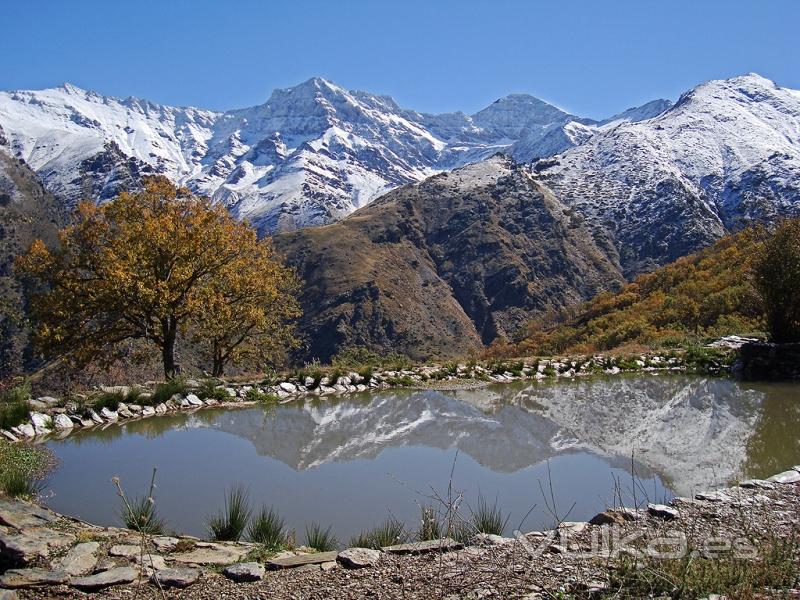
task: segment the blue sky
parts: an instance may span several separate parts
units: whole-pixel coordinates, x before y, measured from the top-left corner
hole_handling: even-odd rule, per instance
[[[318,74],[347,87],[391,95],[403,106],[431,112],[476,111],[502,95],[519,91],[533,94],[578,114],[599,118],[658,97],[672,98],[701,81],[755,71],[788,87],[800,88],[800,0],[611,1],[433,0],[303,0],[219,1],[195,0],[77,1],[7,0],[0,5],[0,89],[36,89],[68,82],[115,96],[133,95],[164,103],[222,109],[264,103],[273,87],[288,87]]]

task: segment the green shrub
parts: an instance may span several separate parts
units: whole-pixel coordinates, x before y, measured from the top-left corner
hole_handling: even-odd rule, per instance
[[[420,541],[425,541],[439,539],[442,537],[441,530],[441,525],[437,513],[433,507],[427,507],[423,506],[421,509],[421,522],[418,537]]]
[[[9,429],[28,421],[30,409],[28,402],[30,398],[30,384],[26,382],[20,385],[12,387],[0,392],[0,429]]]
[[[270,393],[261,392],[258,388],[253,387],[246,393],[246,398],[248,401],[255,402],[263,404],[275,404],[279,402],[279,399],[277,395]]]
[[[126,507],[122,514],[122,519],[126,527],[129,529],[152,535],[160,535],[164,533],[165,527],[165,523],[157,514],[154,503],[150,497],[135,498],[129,503],[130,510]]]
[[[279,515],[275,509],[271,507],[262,506],[258,513],[254,516],[248,528],[248,536],[251,541],[263,545],[267,550],[276,551],[283,549],[287,544],[287,536],[285,530],[285,521]]]
[[[503,514],[496,501],[490,506],[484,497],[479,495],[477,504],[475,509],[471,514],[471,524],[476,533],[484,533],[489,534],[502,535],[507,519],[503,519]]]
[[[553,367],[549,366],[542,371],[543,375],[547,377],[552,377],[556,376],[556,371]]]
[[[305,537],[307,546],[321,552],[326,552],[336,550],[338,545],[338,541],[336,537],[332,532],[332,525],[324,529],[317,522],[313,522],[305,527]]]
[[[408,375],[396,377],[390,377],[385,380],[390,386],[401,387],[409,387],[414,386],[416,382]]]
[[[125,402],[126,398],[125,394],[118,392],[104,392],[94,397],[91,402],[91,405],[94,410],[98,412],[104,408],[106,408],[112,411],[116,411],[121,403]]]
[[[187,389],[185,382],[181,379],[172,379],[157,385],[153,394],[152,399],[152,404],[160,404],[168,401],[176,394],[182,395],[186,393]]]
[[[43,482],[31,475],[18,470],[12,470],[0,475],[0,489],[7,495],[11,497],[33,500],[39,496],[45,487]]]
[[[209,519],[208,528],[212,539],[218,541],[238,541],[244,532],[251,514],[247,489],[243,486],[235,486],[227,492],[223,511]]]
[[[212,399],[222,402],[229,400],[230,398],[226,390],[219,386],[219,381],[215,379],[206,379],[201,382],[200,386],[196,392],[196,395],[203,400]]]
[[[352,547],[372,548],[378,550],[384,547],[398,544],[403,542],[405,538],[404,533],[404,525],[393,519],[388,519],[386,522],[368,531],[362,532],[351,539],[348,545]]]
[[[6,495],[34,500],[44,488],[43,480],[47,472],[54,463],[54,458],[47,448],[40,445],[34,445],[23,443],[12,443],[0,438],[0,487]]]

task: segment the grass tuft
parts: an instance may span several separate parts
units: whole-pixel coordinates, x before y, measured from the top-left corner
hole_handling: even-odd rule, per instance
[[[324,529],[318,522],[313,522],[305,527],[305,536],[307,546],[320,552],[324,552],[336,550],[338,545],[338,541],[336,537],[332,532],[332,525]]]
[[[441,531],[441,524],[438,516],[434,508],[423,506],[421,509],[421,522],[418,537],[420,541],[426,541],[438,539],[442,538]]]
[[[151,399],[154,404],[160,404],[168,401],[176,394],[182,395],[186,393],[187,387],[184,381],[180,379],[173,379],[157,385]]]
[[[154,502],[151,497],[135,498],[130,503],[130,510],[123,510],[122,519],[126,527],[129,529],[152,535],[162,535],[165,529],[165,523],[158,515],[156,511]]]
[[[502,535],[506,522],[496,500],[491,506],[483,496],[479,495],[476,507],[472,512],[470,518],[471,524],[476,533],[480,533]]]
[[[350,539],[348,546],[353,547],[371,548],[378,550],[384,547],[402,543],[404,540],[404,525],[393,519],[388,519],[386,522],[368,531],[364,531]]]
[[[213,541],[238,541],[244,532],[248,522],[251,512],[249,505],[248,491],[244,486],[240,485],[232,488],[227,492],[223,511],[210,518],[208,522],[208,528]]]
[[[282,549],[287,546],[287,535],[285,529],[285,522],[273,507],[262,506],[258,513],[254,516],[248,528],[248,536],[251,541],[263,545],[268,551],[277,551]]]

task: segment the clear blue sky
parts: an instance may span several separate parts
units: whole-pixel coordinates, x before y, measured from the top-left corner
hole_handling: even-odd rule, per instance
[[[616,0],[610,1],[536,0],[217,0],[137,0],[128,2],[113,0],[5,0],[0,6],[0,89],[36,89],[68,82],[114,96],[138,96],[164,103],[220,109],[243,107],[264,102],[274,87],[287,87],[319,74],[348,88],[392,95],[402,106],[433,112],[460,110],[471,113],[506,93],[528,92],[583,116],[602,117],[657,97],[672,97],[702,81],[755,71],[788,87],[800,88],[800,1],[796,0]]]

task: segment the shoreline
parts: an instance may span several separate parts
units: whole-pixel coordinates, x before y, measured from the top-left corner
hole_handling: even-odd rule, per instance
[[[581,597],[615,596],[633,582],[622,579],[626,556],[638,552],[647,558],[649,545],[669,534],[689,548],[709,540],[733,539],[761,551],[777,539],[794,540],[800,530],[800,464],[767,480],[746,480],[734,486],[699,493],[691,498],[676,497],[667,505],[647,503],[634,507],[610,507],[587,522],[558,522],[552,530],[517,533],[511,538],[477,533],[464,543],[445,539],[372,549],[350,549],[319,553],[302,547],[264,557],[257,544],[246,542],[211,542],[188,536],[143,536],[133,530],[99,526],[46,509],[37,504],[0,497],[0,556],[7,567],[0,579],[1,599],[80,598],[91,592],[102,598],[127,598],[134,588],[139,597],[160,598],[163,587],[170,598],[252,598],[267,594],[272,598],[346,598],[375,596],[391,598],[427,598],[438,594],[450,598],[545,598],[561,592]],[[597,540],[618,540],[599,547]],[[794,576],[800,575],[798,562]]]
[[[725,374],[727,366],[718,364],[699,370],[685,361],[681,355],[642,354],[632,357],[602,356],[515,360],[416,366],[405,369],[361,369],[362,373],[349,369],[329,369],[336,377],[327,375],[284,377],[266,383],[262,380],[228,381],[216,380],[210,396],[199,380],[186,379],[183,392],[174,394],[166,401],[147,404],[159,384],[149,382],[143,386],[103,386],[84,395],[85,404],[81,406],[74,401],[47,396],[29,400],[30,409],[27,421],[0,431],[0,438],[12,443],[27,442],[36,443],[50,439],[63,439],[75,431],[88,430],[180,412],[190,412],[205,408],[238,408],[263,404],[267,405],[321,397],[345,397],[353,394],[398,389],[452,391],[482,388],[494,384],[528,381],[541,382],[590,377],[598,375],[687,373],[696,372],[717,376]],[[92,405],[90,401],[105,395],[117,395],[120,399],[114,407]],[[131,395],[136,388],[135,401],[125,402]]]

